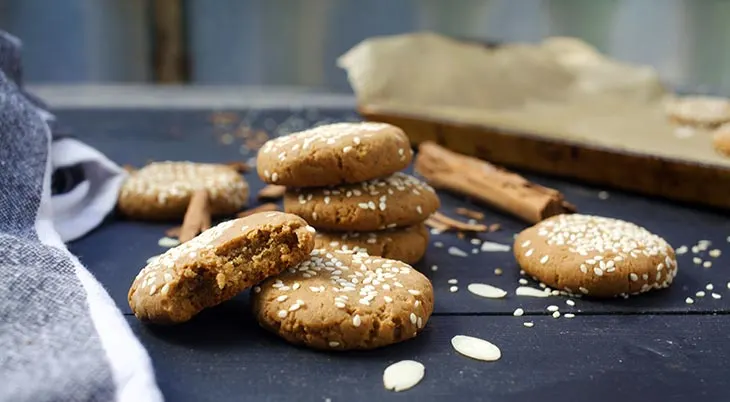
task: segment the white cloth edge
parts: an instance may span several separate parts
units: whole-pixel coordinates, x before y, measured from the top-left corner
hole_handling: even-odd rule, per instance
[[[114,209],[117,202],[118,193],[127,174],[124,170],[98,151],[81,142],[71,138],[64,138],[53,142],[51,153],[52,168],[59,168],[82,164],[87,178],[88,190],[82,202],[78,203],[56,202],[52,200],[54,225],[62,240],[66,242],[80,238],[98,226],[110,212]]]
[[[48,155],[44,177],[41,201],[36,216],[35,226],[38,238],[43,244],[57,248],[69,258],[74,266],[75,272],[85,291],[89,313],[110,367],[115,387],[115,400],[119,402],[162,402],[163,397],[156,383],[151,361],[146,351],[136,338],[121,313],[103,287],[66,247],[54,226],[51,195],[51,178],[53,170],[50,129],[45,129],[48,140]],[[58,141],[52,145],[57,145]]]

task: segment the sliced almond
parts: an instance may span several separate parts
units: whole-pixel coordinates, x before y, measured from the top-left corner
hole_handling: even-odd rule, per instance
[[[386,389],[398,392],[409,389],[418,384],[423,378],[425,374],[425,366],[419,362],[411,360],[403,360],[392,364],[385,369],[383,375],[383,382]]]
[[[507,292],[502,289],[487,284],[479,283],[470,283],[467,288],[470,292],[478,296],[495,299],[502,298],[507,295]]]
[[[463,335],[457,335],[452,338],[451,342],[453,347],[458,353],[476,360],[489,361],[495,361],[501,359],[501,351],[497,346],[488,341],[479,338]]]
[[[526,286],[520,286],[514,291],[517,296],[540,297],[542,298],[550,296],[550,294],[542,290]]]
[[[507,252],[511,250],[511,247],[507,245],[502,244],[493,242],[484,241],[481,246],[481,251],[484,252]]]

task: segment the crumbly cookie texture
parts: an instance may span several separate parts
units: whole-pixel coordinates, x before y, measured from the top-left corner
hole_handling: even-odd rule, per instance
[[[152,163],[131,174],[126,180],[121,188],[118,203],[119,210],[125,215],[135,219],[151,220],[182,219],[194,192],[201,190],[207,190],[211,215],[231,215],[247,205],[249,190],[247,182],[237,171],[227,165],[167,161]]]
[[[306,259],[313,248],[315,230],[299,217],[279,212],[267,212],[221,223],[180,246],[171,249],[149,263],[134,279],[128,295],[129,305],[137,318],[143,321],[165,324],[185,322],[205,308],[214,306],[233,297],[245,289]]]
[[[358,123],[339,123],[319,126],[308,130],[270,140],[260,149],[257,159],[257,170],[260,178],[267,183],[298,187],[315,187],[354,183],[386,176],[405,168],[410,164],[413,155],[408,138],[400,128],[385,123],[362,122]]]
[[[292,343],[305,345],[313,348],[334,350],[371,349],[392,344],[415,337],[425,326],[433,310],[434,302],[432,285],[426,277],[405,263],[367,255],[364,251],[315,249],[311,254],[311,258],[275,277],[269,278],[252,291],[253,311],[262,326]]]
[[[422,258],[428,246],[429,232],[424,224],[418,224],[410,227],[369,232],[317,232],[315,239],[315,248],[362,250],[372,256],[379,256],[385,258],[402,261],[408,264],[414,264]]]
[[[284,207],[287,212],[301,216],[318,229],[333,231],[373,231],[399,227],[411,226],[422,222],[438,209],[440,205],[439,199],[432,187],[414,177],[400,172],[383,179],[377,179],[355,184],[326,188],[316,188],[292,189],[287,192],[284,198]]]
[[[681,97],[668,101],[666,105],[666,111],[670,119],[679,124],[711,128],[730,121],[730,100],[725,98],[704,96],[690,96],[686,97]]]
[[[551,287],[571,293],[595,297],[608,297],[633,295],[670,286],[677,273],[677,264],[674,250],[664,239],[635,224],[621,220],[581,214],[554,216],[525,230],[518,235],[514,244],[514,254],[521,268],[530,275]]]

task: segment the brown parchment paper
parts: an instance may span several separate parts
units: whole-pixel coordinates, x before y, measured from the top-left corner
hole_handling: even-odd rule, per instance
[[[650,67],[630,65],[609,59],[584,42],[571,38],[550,38],[538,44],[512,44],[489,48],[480,44],[461,42],[429,32],[367,39],[338,58],[338,65],[345,70],[360,105],[371,109],[488,126],[654,155],[710,164],[730,166],[730,161],[716,154],[712,148],[711,135],[707,130],[677,126],[666,118],[665,104],[674,96],[665,89],[656,71]]]

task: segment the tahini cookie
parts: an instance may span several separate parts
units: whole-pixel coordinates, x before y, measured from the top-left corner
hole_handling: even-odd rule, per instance
[[[318,229],[333,231],[373,231],[391,228],[411,226],[420,223],[439,208],[439,198],[430,186],[412,176],[399,172],[385,178],[360,183],[328,188],[305,188],[288,190],[284,198],[284,207],[287,212],[301,216]]]
[[[257,159],[257,170],[260,177],[266,183],[283,185],[293,187],[314,187],[354,183],[386,176],[403,169],[409,165],[412,159],[412,152],[408,138],[400,128],[385,123],[362,122],[358,123],[339,123],[320,126],[301,132],[269,140],[260,150]]]
[[[348,250],[315,249],[308,260],[276,277],[269,278],[252,291],[253,311],[262,326],[294,344],[302,344],[313,348],[334,350],[371,349],[392,344],[415,337],[425,326],[433,310],[434,303],[432,286],[427,278],[407,264]]]
[[[387,229],[382,231],[366,232],[317,232],[315,239],[315,248],[339,249],[354,250],[358,249],[363,250],[372,256],[379,256],[385,258],[397,260],[410,264],[414,264],[422,258],[427,248],[429,236],[429,232],[424,224],[419,224],[399,229]]]
[[[521,232],[514,241],[514,254],[521,268],[530,275],[553,288],[571,293],[597,297],[610,297],[636,294],[667,287],[671,284],[678,270],[674,250],[664,239],[635,224],[617,219],[577,214],[555,216],[543,221]]]
[[[700,96],[689,96],[673,99],[667,103],[666,108],[667,113],[670,119],[679,124],[711,128],[730,121],[730,100],[718,97]]]
[[[118,201],[118,208],[123,214],[135,219],[151,220],[182,219],[194,193],[199,190],[207,190],[211,215],[228,215],[237,212],[247,204],[249,189],[247,182],[237,171],[226,165],[168,161],[152,163],[132,173],[122,186]]]
[[[299,217],[279,212],[265,212],[221,223],[180,246],[171,249],[147,265],[135,278],[128,295],[129,304],[136,317],[143,321],[159,323],[177,323],[186,321],[205,308],[214,306],[233,297],[245,289],[306,259],[313,248],[315,230]]]

